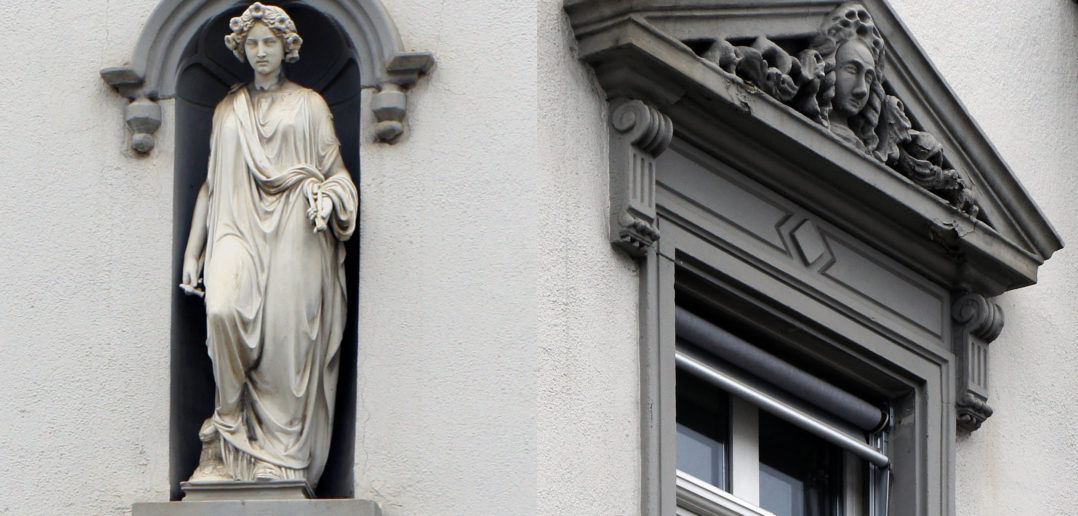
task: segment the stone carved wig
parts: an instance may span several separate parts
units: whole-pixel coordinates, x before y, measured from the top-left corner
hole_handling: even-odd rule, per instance
[[[736,46],[721,38],[700,55],[721,68],[829,129],[837,137],[896,170],[918,185],[932,192],[971,217],[976,217],[980,209],[973,196],[970,182],[964,175],[949,167],[941,144],[930,134],[915,128],[901,100],[886,93],[884,73],[886,44],[870,14],[859,2],[845,2],[828,14],[808,47],[793,55],[765,35],[759,35],[750,46]],[[855,65],[865,88],[864,97],[853,102],[855,112],[841,112],[850,107],[848,85],[843,83],[844,66]],[[857,54],[867,54],[867,59],[857,60]]]
[[[817,98],[823,119],[829,126],[830,116],[834,109],[833,105],[836,95],[836,77],[840,63],[837,58],[841,47],[848,44],[862,44],[870,51],[875,68],[872,81],[868,85],[868,99],[861,111],[849,117],[849,127],[868,151],[875,151],[879,141],[876,131],[886,96],[883,86],[883,75],[885,46],[881,34],[867,11],[860,4],[847,3],[834,10],[821,28],[819,33],[810,47],[819,53],[825,63],[824,76]]]

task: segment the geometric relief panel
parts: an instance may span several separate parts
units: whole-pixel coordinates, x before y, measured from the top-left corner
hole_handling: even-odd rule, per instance
[[[899,265],[889,265],[882,262],[882,257],[870,256],[874,251],[864,252],[825,232],[823,237],[833,254],[833,261],[820,272],[824,275],[891,312],[939,337],[943,337],[947,294],[940,288],[923,283],[899,271]]]
[[[672,148],[657,159],[657,169],[661,172],[657,182],[668,189],[673,191],[710,215],[726,222],[742,232],[775,248],[785,254],[789,254],[786,243],[780,232],[780,226],[792,216],[791,211],[772,202],[749,187],[719,174],[726,168],[715,161],[705,167]]]
[[[690,209],[719,223],[708,231],[788,273],[824,290],[841,289],[842,294],[832,291],[829,296],[846,304],[866,302],[874,307],[870,311],[892,319],[906,327],[914,326],[938,339],[943,337],[949,321],[949,296],[947,292],[843,232],[819,221],[796,204],[739,173],[728,166],[675,141],[672,148],[656,159],[660,195],[674,195],[658,203],[674,210]],[[782,259],[752,251],[749,241],[762,242],[782,255]]]
[[[816,225],[811,221],[806,219],[799,224],[791,234],[792,239],[803,261],[806,266],[811,266],[822,258],[829,255],[829,251]]]

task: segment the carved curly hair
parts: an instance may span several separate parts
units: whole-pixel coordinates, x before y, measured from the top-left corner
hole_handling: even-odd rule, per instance
[[[246,62],[245,46],[248,34],[255,23],[262,22],[283,42],[285,53],[284,61],[291,63],[299,60],[299,50],[303,41],[298,34],[294,22],[282,8],[264,4],[255,1],[241,16],[232,18],[229,23],[232,33],[225,36],[225,43],[228,47],[241,62]]]
[[[869,88],[869,97],[865,106],[858,114],[851,116],[848,122],[851,130],[855,133],[870,152],[878,146],[879,140],[876,131],[886,94],[882,84],[885,48],[883,39],[871,16],[863,6],[856,2],[847,2],[835,9],[825,21],[811,46],[823,56],[825,63],[825,75],[822,86],[817,96],[823,117],[828,120],[832,109],[831,105],[835,92],[837,51],[842,45],[855,40],[864,44],[872,55],[876,70],[875,78]]]

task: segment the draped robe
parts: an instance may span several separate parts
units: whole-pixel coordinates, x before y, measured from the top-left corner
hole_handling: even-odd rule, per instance
[[[341,156],[329,108],[318,93],[289,83],[280,89],[250,94],[246,87],[235,89],[218,105],[214,114],[208,175],[208,227],[204,277],[209,351],[216,384],[216,405],[212,421],[220,435],[224,464],[238,480],[253,480],[258,468],[272,468],[281,479],[304,479],[316,486],[328,456],[338,375],[339,349],[346,318],[345,250],[342,242],[350,237],[356,226],[358,194],[347,172],[333,175]],[[334,203],[326,231],[316,232],[306,212],[319,191]]]

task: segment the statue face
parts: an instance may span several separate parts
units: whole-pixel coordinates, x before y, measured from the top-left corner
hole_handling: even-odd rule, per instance
[[[857,40],[852,40],[843,44],[836,53],[835,86],[835,96],[833,100],[833,108],[849,117],[860,112],[867,103],[871,86],[876,77],[875,64],[871,53],[864,43]]]
[[[279,74],[285,52],[283,41],[278,37],[262,22],[254,24],[248,33],[245,45],[245,52],[248,61],[256,73],[266,76]]]

